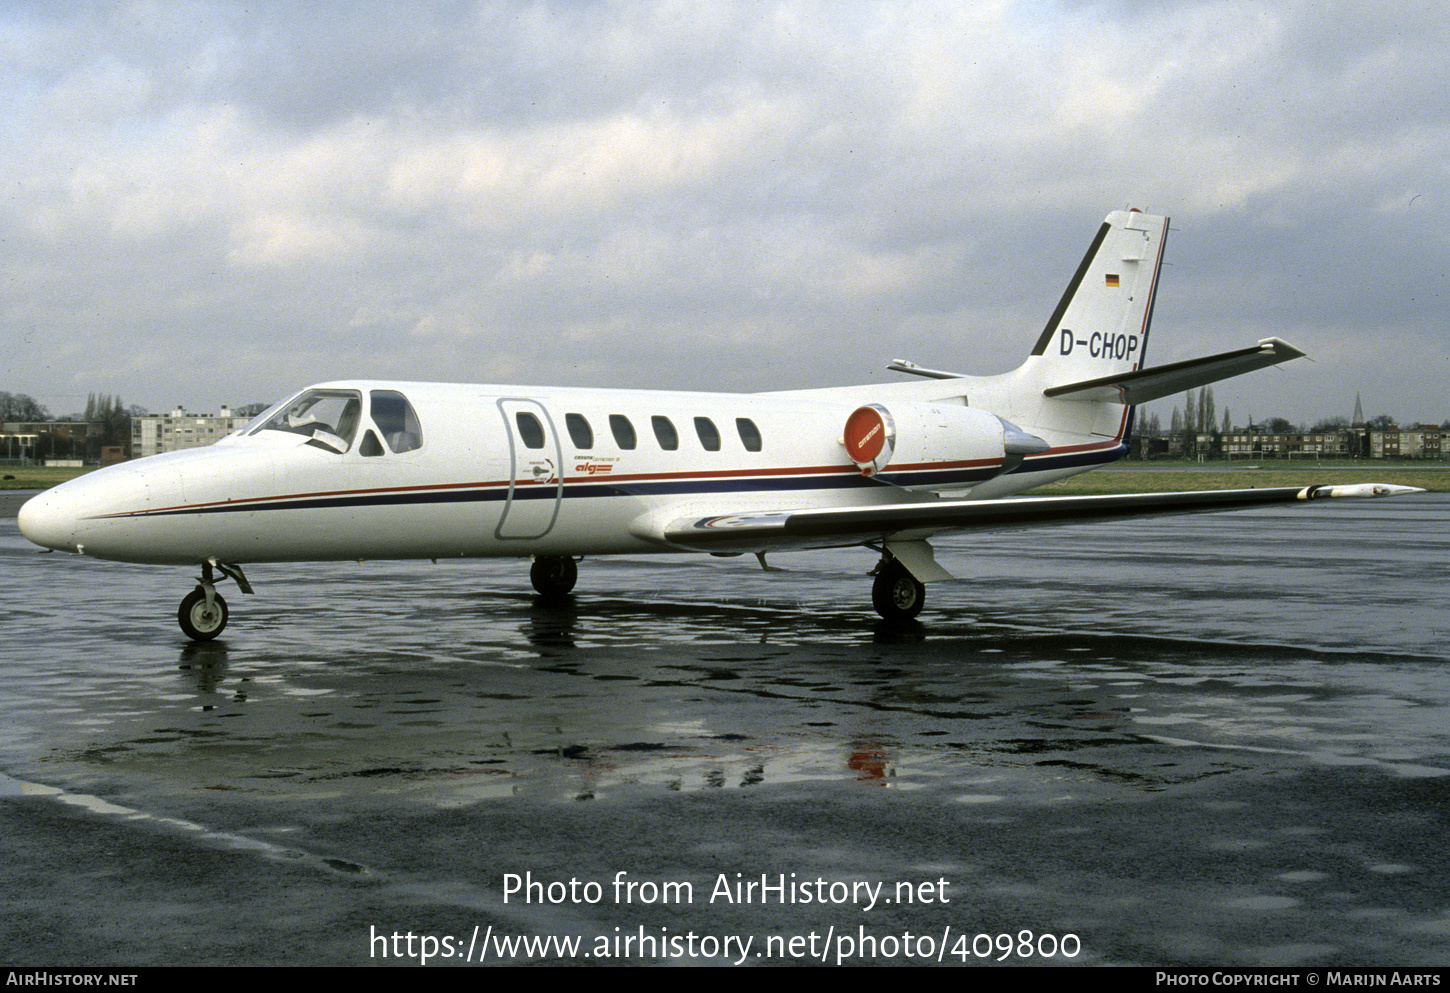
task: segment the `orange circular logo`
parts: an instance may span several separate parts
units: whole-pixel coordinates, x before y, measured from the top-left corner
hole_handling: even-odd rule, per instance
[[[851,413],[845,425],[844,440],[848,455],[857,465],[871,464],[880,456],[887,443],[889,429],[883,412],[872,406],[862,406]]]

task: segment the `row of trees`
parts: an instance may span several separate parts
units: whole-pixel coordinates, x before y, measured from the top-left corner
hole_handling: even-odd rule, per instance
[[[118,396],[90,393],[84,413],[54,419],[48,409],[28,395],[0,392],[0,422],[37,425],[35,442],[24,441],[20,449],[12,438],[0,453],[0,457],[31,459],[79,459],[92,462],[99,461],[105,447],[119,447],[128,455],[131,441],[131,416],[146,413],[139,408],[127,408]]]
[[[0,422],[17,421],[45,421],[50,419],[49,411],[27,394],[16,394],[0,391]]]
[[[147,411],[137,406],[125,407],[119,395],[90,393],[84,412],[54,419],[51,412],[28,394],[0,391],[0,422],[42,422],[54,420],[67,421],[104,422],[115,425],[133,416],[144,416]]]
[[[1229,410],[1225,409],[1220,423],[1216,421],[1212,386],[1206,386],[1196,394],[1191,390],[1185,394],[1185,401],[1182,408],[1175,406],[1169,432],[1190,432],[1194,434],[1233,433],[1245,430],[1233,424]],[[1298,433],[1324,433],[1344,430],[1357,426],[1378,430],[1393,428],[1398,423],[1392,415],[1379,414],[1358,424],[1343,416],[1322,418],[1310,425],[1303,423],[1296,424],[1282,417],[1272,416],[1250,423],[1250,427],[1271,434]],[[1446,419],[1439,427],[1450,430],[1450,419]],[[1356,421],[1359,420],[1358,401],[1356,401]]]
[[[126,408],[119,395],[100,394],[90,393],[83,417],[84,421],[96,424],[98,428],[93,434],[88,445],[98,450],[103,447],[122,446],[128,456],[132,438],[131,417],[144,416],[147,411],[138,407]]]
[[[1231,413],[1226,407],[1219,423],[1212,388],[1207,386],[1196,393],[1191,390],[1186,392],[1183,407],[1174,406],[1167,434],[1181,437],[1184,453],[1198,454],[1197,438],[1204,433],[1212,437],[1211,449],[1219,449],[1222,434],[1232,431]],[[1158,415],[1140,407],[1130,443],[1132,454],[1138,457],[1161,453],[1153,441],[1157,439],[1160,446],[1165,433]]]

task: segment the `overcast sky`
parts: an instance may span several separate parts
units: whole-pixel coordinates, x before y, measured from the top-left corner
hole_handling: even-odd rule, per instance
[[[974,373],[1004,372],[1025,357],[1105,213],[1129,205],[1174,218],[1148,359],[1152,365],[1283,336],[1313,357],[1215,386],[1219,412],[1305,421],[1364,410],[1409,422],[1450,418],[1446,275],[1450,254],[1450,17],[1438,2],[697,2],[6,2],[0,9],[1,390],[30,394],[59,415],[83,410],[88,392],[111,393],[154,411],[272,401],[310,382],[349,377],[749,390],[885,381],[890,358]]]

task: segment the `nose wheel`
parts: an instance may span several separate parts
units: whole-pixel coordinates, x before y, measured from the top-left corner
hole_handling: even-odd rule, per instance
[[[219,570],[224,576],[235,581],[242,593],[250,595],[253,591],[239,565],[220,563],[213,559],[202,562],[202,574],[195,589],[184,597],[178,609],[178,624],[185,635],[195,641],[207,641],[216,638],[226,627],[229,616],[226,600],[216,591],[214,570]]]
[[[183,632],[192,640],[203,641],[214,639],[225,629],[229,615],[227,604],[221,595],[213,588],[209,590],[199,585],[182,600],[178,612],[178,622]]]

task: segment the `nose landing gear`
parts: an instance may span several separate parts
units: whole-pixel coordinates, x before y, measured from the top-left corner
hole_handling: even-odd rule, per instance
[[[225,600],[215,589],[214,568],[237,583],[239,589],[245,594],[252,594],[252,588],[239,566],[220,563],[213,559],[202,562],[202,575],[198,580],[198,586],[183,598],[178,610],[178,623],[185,636],[195,641],[205,641],[214,639],[224,630],[229,618],[229,611]]]

